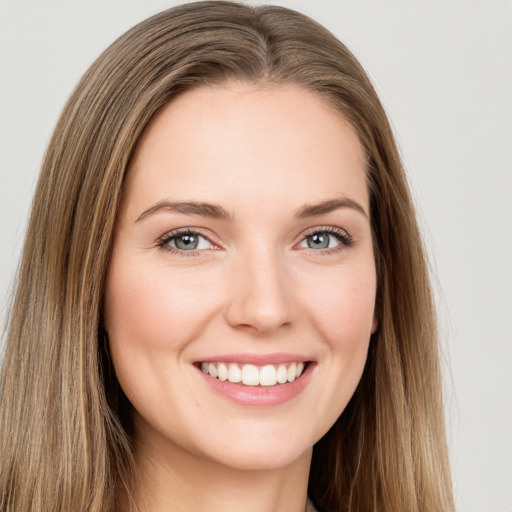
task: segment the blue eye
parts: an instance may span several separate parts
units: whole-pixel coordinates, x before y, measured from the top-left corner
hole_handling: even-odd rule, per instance
[[[159,245],[164,248],[173,249],[179,251],[191,251],[204,250],[213,248],[213,244],[204,236],[194,231],[189,230],[176,233],[171,233],[162,240]]]
[[[352,240],[348,234],[341,230],[334,228],[325,229],[319,230],[305,236],[298,246],[302,248],[317,250],[323,250],[339,248],[352,245]]]

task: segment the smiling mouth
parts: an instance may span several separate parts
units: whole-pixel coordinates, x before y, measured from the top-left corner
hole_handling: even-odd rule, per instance
[[[198,363],[198,367],[206,374],[218,380],[240,385],[253,387],[260,386],[265,387],[278,386],[283,384],[290,383],[299,378],[310,362],[294,362],[274,365],[270,364],[259,366],[251,364],[238,365],[237,363],[209,362]]]

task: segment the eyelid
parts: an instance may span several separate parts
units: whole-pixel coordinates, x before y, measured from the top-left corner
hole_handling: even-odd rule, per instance
[[[156,244],[159,249],[165,250],[183,256],[193,256],[209,250],[221,249],[221,244],[217,242],[217,237],[211,232],[202,228],[188,226],[169,231],[156,240]],[[309,228],[301,233],[300,238],[292,247],[296,250],[308,250],[316,253],[327,254],[331,254],[353,246],[354,241],[348,232],[344,229],[330,225],[322,225]],[[210,249],[192,249],[187,251],[173,247],[168,244],[170,240],[186,234],[200,236],[208,240],[213,247]],[[332,248],[320,249],[315,249],[299,247],[299,245],[308,237],[320,233],[325,233],[335,236],[340,242],[338,246]]]
[[[354,241],[348,232],[344,229],[334,226],[324,225],[326,226],[315,226],[308,229],[303,232],[299,241],[294,246],[295,249],[308,250],[312,251],[316,253],[327,254],[343,250],[352,246]],[[320,250],[316,249],[304,248],[298,246],[308,237],[319,233],[326,233],[335,236],[340,242],[339,246]]]
[[[159,238],[156,241],[157,248],[181,255],[188,256],[198,255],[198,253],[207,251],[207,249],[193,249],[186,251],[170,246],[169,243],[172,239],[180,236],[189,234],[203,237],[214,247],[208,250],[218,249],[222,246],[216,241],[216,237],[211,232],[202,228],[186,226],[186,227],[178,228],[167,232]]]
[[[307,229],[300,235],[304,238],[313,234],[324,232],[337,234],[345,236],[348,238],[351,238],[347,231],[343,229],[336,226],[328,225],[321,225],[315,226]]]

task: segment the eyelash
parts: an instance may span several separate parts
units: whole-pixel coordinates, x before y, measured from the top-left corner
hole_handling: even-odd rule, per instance
[[[325,233],[333,236],[339,241],[339,245],[335,247],[322,250],[316,250],[311,248],[307,249],[323,256],[332,255],[330,254],[337,253],[353,246],[354,242],[353,238],[344,230],[333,226],[319,226],[305,232],[302,239],[299,243],[301,243],[309,237],[313,236],[316,234],[321,234]]]
[[[305,232],[302,239],[293,247],[295,248],[301,243],[309,237],[319,234],[325,233],[333,236],[339,241],[339,245],[335,247],[322,250],[318,250],[310,248],[308,250],[324,255],[329,255],[351,247],[354,243],[352,237],[345,231],[339,228],[332,226],[320,226],[311,229]],[[189,251],[178,249],[169,245],[171,241],[185,235],[200,236],[204,238],[215,247],[217,245],[209,239],[211,238],[199,230],[190,228],[182,228],[168,233],[158,240],[157,247],[162,250],[185,257],[193,256],[197,256],[205,249],[193,250]]]
[[[181,228],[183,229],[178,229],[166,234],[162,238],[158,240],[157,245],[159,249],[166,251],[172,254],[176,254],[180,256],[184,256],[187,257],[200,255],[198,254],[204,250],[193,250],[187,251],[178,249],[169,245],[171,241],[185,235],[196,236],[200,236],[206,239],[211,244],[216,247],[216,244],[210,240],[210,237],[205,234],[198,229],[186,228]]]

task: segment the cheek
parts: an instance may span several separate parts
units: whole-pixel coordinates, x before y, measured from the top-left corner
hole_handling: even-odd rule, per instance
[[[173,271],[172,276],[170,270],[152,269],[149,265],[139,272],[136,266],[124,265],[113,265],[108,277],[105,300],[105,326],[111,337],[120,340],[125,344],[131,341],[148,349],[178,348],[189,339],[195,336],[202,325],[197,319],[206,317],[211,306],[209,302],[200,299],[208,292],[199,279],[194,282],[194,286],[190,286],[190,279],[178,271]]]
[[[323,334],[324,339],[328,342],[332,350],[349,351],[353,350],[357,351],[361,345],[367,343],[372,332],[374,314],[376,290],[376,276],[372,266],[366,266],[361,268],[343,268],[338,272],[316,282],[317,293],[309,295],[308,301],[310,310],[316,326]]]
[[[323,344],[322,356],[319,367],[322,372],[322,390],[318,394],[319,398],[313,406],[317,417],[322,419],[322,431],[326,432],[344,410],[357,387],[362,375],[366,361],[373,324],[376,287],[376,279],[373,267],[369,266],[359,270],[355,267],[343,269],[323,281],[320,292],[310,295],[309,302],[310,322],[321,336]]]
[[[176,375],[182,370],[183,352],[191,341],[200,336],[215,308],[213,300],[206,300],[208,280],[197,278],[191,287],[190,272],[187,276],[177,268],[170,269],[161,265],[142,265],[126,256],[122,259],[112,260],[107,278],[105,296],[105,328],[108,332],[111,355],[117,378],[124,392],[136,410],[153,424],[159,424],[158,412],[167,409],[180,410],[179,396],[187,396],[185,385],[180,379],[175,379],[173,385],[174,394],[169,392],[169,376]]]
[[[183,272],[156,265],[138,265],[136,261],[126,258],[111,262],[106,285],[105,302],[105,328],[108,332],[111,355],[117,377],[122,389],[137,410],[142,411],[148,407],[147,397],[151,397],[158,409],[170,401],[165,392],[169,375],[175,375],[182,367],[182,354],[190,341],[198,337],[210,318],[213,304],[200,298],[207,296],[201,279],[195,280],[194,286],[190,286],[190,274],[186,280]],[[178,388],[182,383],[176,382]]]

